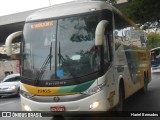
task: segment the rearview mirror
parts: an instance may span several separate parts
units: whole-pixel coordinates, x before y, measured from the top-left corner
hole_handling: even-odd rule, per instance
[[[104,38],[104,34],[106,27],[107,26],[109,22],[107,20],[103,20],[99,22],[96,28],[95,37],[95,46],[103,45]]]

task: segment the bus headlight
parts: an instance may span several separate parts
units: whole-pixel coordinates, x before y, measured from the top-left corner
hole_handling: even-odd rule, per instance
[[[27,105],[24,104],[23,107],[24,110],[27,111],[31,111],[31,108]]]
[[[31,98],[35,95],[33,95],[25,91],[21,90],[20,93],[20,94],[26,98],[30,99]]]
[[[98,86],[85,90],[87,91],[81,92],[82,94],[91,95],[101,91],[106,84],[107,83],[101,83],[103,84],[99,84]]]
[[[90,105],[90,109],[93,109],[98,107],[99,106],[99,102],[97,101],[91,104]]]

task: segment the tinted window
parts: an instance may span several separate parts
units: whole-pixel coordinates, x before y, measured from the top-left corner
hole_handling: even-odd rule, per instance
[[[4,81],[6,82],[13,82],[14,78],[10,78],[6,80]]]
[[[6,80],[3,82],[11,82],[20,81],[20,76],[15,76],[17,77],[13,77]]]
[[[115,28],[114,32],[116,45],[116,49],[118,48],[120,44],[127,45],[125,46],[131,45],[129,46],[145,47],[144,42],[144,33],[140,31],[137,27],[132,26],[130,21],[126,19],[126,20],[119,15],[115,14]]]
[[[14,78],[14,81],[20,81],[20,77],[18,76]]]

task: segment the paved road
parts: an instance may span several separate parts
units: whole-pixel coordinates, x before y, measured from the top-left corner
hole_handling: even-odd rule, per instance
[[[21,109],[20,102],[20,98],[17,96],[12,96],[10,97],[6,97],[0,98],[0,111],[20,111]]]
[[[126,100],[125,107],[125,111],[160,111],[160,73],[156,73],[152,74],[152,80],[148,87],[148,91],[147,93],[142,95],[143,94],[138,93],[134,95],[128,99]],[[19,111],[21,110],[20,101],[19,97],[13,96],[15,97],[10,97],[0,98],[0,111]],[[88,118],[84,117],[66,117],[65,120],[85,120],[106,120],[106,117],[92,117]],[[131,118],[126,118],[128,117],[122,118],[113,118],[107,117],[107,120],[127,120],[134,119],[133,117]],[[144,118],[142,119],[149,120],[159,120],[160,118],[153,117],[151,118]],[[42,120],[51,120],[55,118],[49,117],[47,118],[42,118]],[[21,118],[11,118],[11,120],[21,120]],[[34,118],[23,118],[23,120],[31,120]],[[1,120],[10,120],[7,118],[8,119],[0,118],[0,119]],[[141,118],[136,118],[136,120],[137,120],[138,119],[140,120]],[[41,120],[40,118],[37,118],[37,120]],[[33,119],[36,120],[36,118]],[[62,120],[61,117],[60,120]]]
[[[127,100],[126,101],[126,106],[125,104],[126,109],[124,110],[129,111],[138,111],[136,110],[141,111],[160,111],[160,73],[152,73],[152,80],[149,84],[148,88],[148,92],[142,95],[143,94],[137,93],[133,96],[131,97]]]

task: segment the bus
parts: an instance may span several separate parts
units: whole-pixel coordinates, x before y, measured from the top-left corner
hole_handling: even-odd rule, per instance
[[[145,36],[144,32],[135,24],[109,3],[103,1],[99,1],[79,0],[52,6],[35,12],[26,18],[26,19],[23,31],[19,31],[11,34],[6,41],[7,54],[12,55],[11,46],[10,44],[14,38],[21,35],[23,39],[21,42],[21,57],[20,62],[21,84],[21,100],[22,110],[29,111],[47,111],[55,113],[59,112],[76,111],[86,111],[90,112],[97,111],[108,111],[114,109],[117,111],[123,111],[124,100],[140,90],[144,92],[147,90],[147,86],[151,79],[150,53],[146,49],[144,44]],[[143,40],[143,45],[141,41],[141,40]]]
[[[151,72],[160,72],[160,47],[155,47],[157,48],[154,48],[150,50],[151,58]]]

